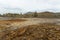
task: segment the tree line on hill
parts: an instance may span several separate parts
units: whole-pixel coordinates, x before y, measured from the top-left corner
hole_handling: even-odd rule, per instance
[[[0,17],[13,17],[26,18],[60,18],[60,13],[48,12],[38,12],[40,13],[36,12],[28,12],[24,14],[20,13],[21,14],[15,13],[6,13],[2,15],[0,13]]]

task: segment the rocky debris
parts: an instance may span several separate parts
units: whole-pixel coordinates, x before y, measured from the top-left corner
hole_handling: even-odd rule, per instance
[[[28,25],[30,26],[23,27],[13,30],[7,30],[1,33],[0,34],[0,40],[60,40],[60,28],[59,30],[60,26],[58,25],[51,24],[47,23],[49,24],[43,23],[45,24],[32,25]]]

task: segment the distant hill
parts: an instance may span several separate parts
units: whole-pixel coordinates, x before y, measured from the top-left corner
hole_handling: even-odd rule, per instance
[[[14,17],[27,18],[60,18],[60,13],[56,12],[58,13],[51,12],[45,11],[47,12],[28,12],[24,14],[20,13],[22,14],[14,13],[7,13],[0,16],[4,17]]]
[[[35,17],[35,14],[37,18],[60,18],[60,13],[48,12],[38,12],[40,13],[34,12],[29,12],[25,14],[24,13],[23,17]]]

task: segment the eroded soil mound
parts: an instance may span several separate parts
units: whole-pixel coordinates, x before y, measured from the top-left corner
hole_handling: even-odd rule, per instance
[[[0,33],[0,40],[60,40],[60,26],[52,24],[47,23],[49,24],[44,23],[44,24],[33,25],[25,26],[27,27],[22,27],[18,29],[14,30],[5,30],[4,32]]]

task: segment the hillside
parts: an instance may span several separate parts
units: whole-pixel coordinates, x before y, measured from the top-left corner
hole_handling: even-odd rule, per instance
[[[60,13],[53,13],[53,12],[39,12],[38,14],[37,12],[29,12],[23,15],[23,17],[27,17],[27,18],[30,17],[30,18],[34,18],[35,17],[36,18],[37,17],[37,18],[60,18]],[[35,16],[37,16],[35,17]]]
[[[3,17],[11,17],[16,18],[14,17],[21,18],[60,18],[60,13],[59,12],[53,13],[55,12],[51,12],[45,11],[47,12],[32,12],[22,13],[24,14],[20,13],[21,14],[17,13],[8,13],[1,15],[0,16]]]

